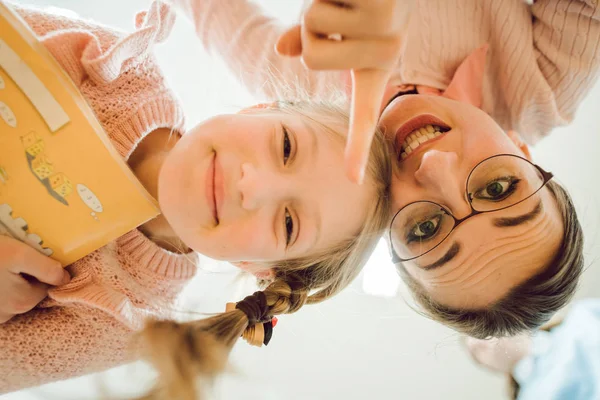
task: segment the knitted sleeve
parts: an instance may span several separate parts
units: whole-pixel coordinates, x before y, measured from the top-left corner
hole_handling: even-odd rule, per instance
[[[193,22],[197,34],[206,50],[222,57],[235,76],[252,94],[265,97],[272,100],[280,99],[281,95],[295,95],[297,90],[307,91],[309,95],[326,94],[331,91],[345,89],[346,80],[341,72],[310,71],[301,62],[300,58],[291,58],[279,56],[274,49],[278,36],[286,30],[275,19],[267,16],[261,8],[247,0],[170,0]]]
[[[545,78],[553,93],[556,110],[561,119],[567,122],[573,119],[575,111],[598,77],[600,62],[600,11],[597,0],[537,0],[531,8],[533,19],[533,38],[539,69]]]
[[[37,308],[28,313],[17,316],[0,326],[0,360],[2,372],[0,376],[0,394],[63,379],[79,376],[107,369],[130,361],[128,348],[133,333],[114,318],[103,311],[88,307],[76,305],[67,307]]]

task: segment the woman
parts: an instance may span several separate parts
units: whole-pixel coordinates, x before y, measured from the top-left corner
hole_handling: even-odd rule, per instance
[[[350,73],[308,71],[299,59],[281,58],[273,48],[284,54],[298,56],[312,69],[353,69],[354,126],[347,149],[346,168],[353,180],[359,178],[365,150],[369,148],[369,129],[372,111],[381,112],[379,125],[395,144],[397,161],[392,185],[392,213],[396,214],[390,229],[390,238],[397,267],[428,315],[468,334],[479,337],[507,335],[539,326],[571,298],[582,270],[582,231],[570,198],[548,173],[530,162],[526,142],[535,143],[556,126],[568,123],[597,76],[600,47],[600,9],[595,1],[541,0],[530,6],[519,0],[482,2],[474,0],[432,1],[313,1],[305,13],[302,26],[286,30],[248,1],[174,0],[194,22],[204,46],[220,53],[235,72],[244,64],[255,68],[239,77],[253,91],[270,96],[279,85],[300,84],[313,93],[327,92],[329,87],[350,88]],[[469,176],[479,176],[491,165],[500,171],[510,167],[511,180],[492,175],[490,190],[500,196],[510,189],[513,194],[501,210],[470,198]],[[441,137],[423,138],[411,137],[416,128],[438,130]],[[418,250],[407,249],[407,229],[418,235]],[[416,201],[429,203],[433,208],[405,208]],[[425,115],[436,117],[415,122],[411,119]],[[278,78],[265,85],[266,75]],[[513,191],[520,180],[520,191]],[[506,153],[508,157],[492,158]]]

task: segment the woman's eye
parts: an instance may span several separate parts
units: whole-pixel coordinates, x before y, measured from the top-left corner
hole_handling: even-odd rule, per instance
[[[293,235],[294,230],[294,226],[293,219],[288,209],[286,207],[285,212],[285,219],[284,224],[285,222],[286,242],[286,246],[289,246],[290,243]]]
[[[494,201],[500,201],[505,199],[511,195],[516,189],[520,180],[512,177],[506,177],[508,178],[503,178],[490,182],[483,188],[479,190],[475,193],[475,198]]]
[[[442,216],[438,215],[421,222],[420,222],[413,226],[408,235],[407,240],[408,243],[415,242],[422,242],[431,239],[439,230],[441,220]]]
[[[284,165],[286,165],[289,158],[291,154],[291,143],[287,129],[283,126],[283,157]]]

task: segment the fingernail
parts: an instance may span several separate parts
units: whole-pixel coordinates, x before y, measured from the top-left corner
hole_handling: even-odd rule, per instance
[[[70,282],[71,278],[71,277],[67,270],[63,270],[63,279],[61,284],[64,285]]]
[[[365,174],[365,170],[366,169],[362,168],[358,171],[357,178],[357,183],[360,185],[362,185],[364,181]]]

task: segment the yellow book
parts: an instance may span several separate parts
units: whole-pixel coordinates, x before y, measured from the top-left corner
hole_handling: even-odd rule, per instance
[[[93,112],[69,77],[20,17],[0,0],[0,234],[9,235],[28,244],[66,266],[158,215],[159,211],[157,203],[146,191],[112,145]]]

